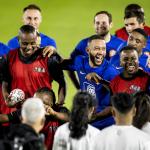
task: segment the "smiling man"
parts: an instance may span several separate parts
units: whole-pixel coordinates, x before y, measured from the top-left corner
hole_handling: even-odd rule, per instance
[[[146,45],[147,42],[148,38],[148,37],[144,30],[139,28],[135,29],[130,34],[130,35],[128,39],[127,45],[129,45],[135,47],[137,49],[139,60],[139,67],[141,67],[144,71],[148,72],[147,67],[146,69],[148,57],[146,54],[147,50],[148,51],[146,47],[145,49]],[[115,66],[115,67],[119,69],[120,72],[122,72],[122,67],[120,65],[120,53],[119,51],[116,55],[111,58],[110,63]]]
[[[114,78],[110,83],[110,86],[113,94],[121,92],[125,92],[131,94],[135,93],[139,91],[142,91],[149,92],[150,80],[150,76],[142,70],[140,69],[139,68],[138,50],[134,47],[130,46],[127,46],[123,48],[120,53],[120,63],[123,68],[123,72],[119,75]]]
[[[22,89],[25,93],[26,98],[32,97],[37,89],[41,87],[45,87],[45,86],[51,89],[52,87],[52,81],[54,80],[59,84],[58,95],[58,103],[63,105],[66,91],[66,86],[63,73],[59,68],[58,64],[59,58],[55,55],[51,56],[50,58],[46,57],[43,57],[41,49],[37,41],[38,39],[38,34],[36,30],[33,26],[28,25],[24,25],[20,28],[19,32],[19,36],[20,48],[13,50],[8,53],[7,60],[6,64],[3,65],[4,69],[4,76],[2,86],[4,98],[6,102],[8,100],[8,96],[10,91],[17,88]]]
[[[51,51],[57,50],[56,49],[56,43],[54,39],[40,32],[39,31],[40,24],[42,23],[42,11],[40,7],[34,4],[31,4],[29,5],[24,8],[23,9],[23,13],[22,20],[24,25],[30,25],[34,27],[37,31],[39,34],[38,38],[38,42],[40,46],[41,47],[45,47],[45,50],[44,48],[43,53],[44,57],[46,55],[51,56]],[[11,49],[15,49],[20,47],[19,37],[18,35],[14,37],[8,41],[8,47]]]
[[[106,53],[106,43],[104,39],[99,35],[94,35],[89,38],[88,43],[87,50],[86,48],[89,57],[83,56],[77,56],[74,61],[74,59],[72,59],[72,63],[65,63],[65,59],[62,63],[62,67],[69,70],[76,71],[79,79],[80,84],[80,88],[81,90],[85,90],[87,91],[95,97],[97,98],[97,101],[98,105],[96,111],[95,117],[92,123],[92,125],[100,129],[102,129],[114,123],[114,121],[111,115],[110,102],[110,94],[108,90],[102,85],[104,84],[97,84],[89,80],[92,74],[96,73],[100,76],[102,80],[106,80],[109,81],[113,79],[118,73],[116,69],[110,65],[108,61],[105,59]],[[98,117],[98,121],[96,121],[97,119],[97,114],[99,114]]]

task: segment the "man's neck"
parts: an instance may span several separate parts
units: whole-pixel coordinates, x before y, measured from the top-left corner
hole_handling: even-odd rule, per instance
[[[105,35],[104,38],[105,42],[108,43],[109,42],[111,38],[111,34],[109,33]]]
[[[116,125],[125,125],[123,126],[128,125],[132,125],[132,120],[129,116],[128,118],[125,118],[121,119],[123,118],[118,118],[116,121]]]

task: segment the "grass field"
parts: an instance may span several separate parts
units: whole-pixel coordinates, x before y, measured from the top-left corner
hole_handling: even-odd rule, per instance
[[[0,41],[6,44],[8,40],[17,34],[19,28],[22,24],[22,8],[29,4],[34,3],[40,6],[42,10],[43,20],[42,25],[41,23],[40,31],[52,37],[56,40],[59,53],[64,57],[68,57],[71,52],[74,48],[77,43],[82,39],[90,35],[94,34],[93,21],[93,17],[97,11],[106,10],[112,13],[114,26],[111,32],[113,33],[115,30],[123,26],[123,14],[125,6],[131,3],[135,3],[140,4],[144,8],[146,16],[146,23],[150,25],[150,15],[149,0],[91,0],[36,0],[0,0],[0,21],[1,19],[0,28]],[[66,106],[70,108],[72,98],[76,91],[66,73],[67,89]],[[57,91],[57,87],[56,83],[53,84],[55,91]]]

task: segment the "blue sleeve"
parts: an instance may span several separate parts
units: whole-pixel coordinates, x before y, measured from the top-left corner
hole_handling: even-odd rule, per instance
[[[9,48],[9,47],[4,44],[0,42],[0,56],[2,56],[8,53],[10,49]]]
[[[106,70],[105,75],[105,79],[109,81],[110,81],[116,76],[120,73],[117,69],[114,69],[116,68],[110,65],[108,69]]]
[[[17,36],[8,41],[8,44],[7,44],[10,49],[15,49],[20,47],[19,41]]]
[[[64,60],[62,64],[63,71],[64,70],[77,71],[80,65],[82,60],[81,56],[78,56],[74,59]]]
[[[52,46],[56,48],[56,43],[54,39],[45,35],[41,33],[40,32],[41,42],[41,47],[50,46]]]
[[[88,37],[87,39],[84,39],[79,42],[73,51],[70,56],[71,56],[72,59],[75,59],[75,57],[80,55],[87,56],[89,55],[87,54],[86,49],[88,41]]]
[[[120,67],[120,53],[118,53],[114,55],[110,60],[110,64],[111,64],[116,67]]]

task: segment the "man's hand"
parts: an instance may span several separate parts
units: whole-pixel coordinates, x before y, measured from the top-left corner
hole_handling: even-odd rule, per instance
[[[56,53],[56,48],[52,46],[46,46],[43,50],[43,56],[45,57],[47,55],[49,57],[54,54]]]
[[[15,107],[16,103],[15,102],[11,100],[11,96],[9,95],[8,95],[5,100],[6,105],[9,107]]]
[[[94,82],[97,84],[98,84],[102,81],[100,80],[103,80],[99,75],[94,72],[87,74],[86,77],[87,80]]]
[[[55,112],[50,106],[44,105],[46,113],[46,115],[50,115],[55,116]]]

